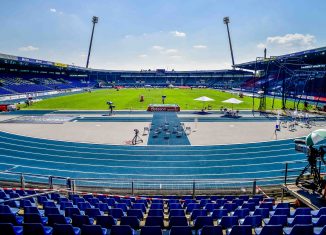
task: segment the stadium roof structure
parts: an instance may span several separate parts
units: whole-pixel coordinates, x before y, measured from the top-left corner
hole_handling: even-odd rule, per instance
[[[126,74],[130,73],[133,74],[137,74],[141,75],[143,74],[150,75],[154,75],[177,74],[175,73],[182,74],[204,74],[204,73],[221,75],[225,74],[242,75],[252,75],[252,73],[247,71],[237,70],[232,69],[216,70],[203,70],[181,71],[167,70],[163,69],[149,70],[116,70],[96,69],[88,68],[72,65],[67,64],[59,62],[54,62],[43,60],[24,57],[16,56],[5,54],[0,53],[0,64],[5,62],[14,65],[20,66],[39,67],[43,68],[65,70],[72,71],[76,71],[89,73],[122,74],[120,73]]]
[[[316,68],[325,68],[326,62],[326,47],[319,48],[288,54],[283,55],[279,56],[272,56],[268,58],[257,57],[256,61],[252,61],[235,65],[234,67],[237,68],[249,70],[260,70],[273,69],[273,67],[278,68],[280,64],[286,64],[287,68],[294,69],[301,69],[313,67]]]

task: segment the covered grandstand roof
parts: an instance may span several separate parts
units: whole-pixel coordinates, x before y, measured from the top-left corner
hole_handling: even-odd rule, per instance
[[[251,70],[265,70],[269,66],[273,66],[277,67],[278,63],[286,64],[286,66],[295,69],[302,68],[306,66],[313,65],[326,65],[326,47],[319,48],[303,51],[277,56],[272,56],[268,58],[257,57],[256,61],[252,61],[235,65],[236,68]]]

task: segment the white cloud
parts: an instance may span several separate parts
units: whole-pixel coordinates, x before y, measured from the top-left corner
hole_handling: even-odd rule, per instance
[[[149,56],[146,54],[141,54],[137,56],[140,58],[147,58]]]
[[[25,47],[20,47],[19,50],[22,51],[26,51],[24,52],[29,51],[37,51],[40,49],[38,48],[30,45]]]
[[[176,49],[167,49],[162,52],[165,54],[174,54],[178,53],[178,50]]]
[[[152,49],[155,50],[160,51],[164,50],[164,47],[157,45],[152,46]]]
[[[50,8],[50,12],[56,13],[58,11],[54,8]]]
[[[186,37],[186,33],[178,31],[172,31],[170,32],[173,36],[178,37]]]
[[[260,49],[262,49],[266,48],[273,51],[274,52],[286,53],[301,50],[306,50],[315,47],[315,44],[316,40],[314,35],[308,34],[303,34],[295,33],[293,34],[287,34],[282,36],[278,36],[268,37],[266,38],[265,42],[261,42],[256,46]]]
[[[193,48],[196,49],[205,49],[208,47],[205,45],[194,45]]]

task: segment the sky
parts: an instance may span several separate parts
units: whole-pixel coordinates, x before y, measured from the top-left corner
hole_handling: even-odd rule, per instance
[[[226,27],[223,23],[223,17],[230,16],[230,30],[236,64],[254,60],[258,56],[263,56],[263,51],[266,47],[268,56],[274,56],[314,48],[326,46],[326,32],[325,28],[326,16],[326,0],[177,0],[34,0],[0,0],[0,53],[28,57],[81,66],[85,66],[92,26],[91,20],[93,16],[99,16],[99,22],[95,28],[92,52],[90,60],[90,67],[100,69],[114,69],[133,70],[150,69],[185,70],[226,69],[231,67],[231,59],[228,42]]]

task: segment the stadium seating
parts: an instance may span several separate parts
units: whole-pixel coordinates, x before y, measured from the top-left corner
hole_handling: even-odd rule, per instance
[[[31,195],[25,190],[5,189],[1,190],[4,200],[9,200],[11,195],[19,202],[17,207],[12,207],[8,205],[0,205],[0,235],[3,230],[8,234],[28,234],[35,235],[42,234],[94,235],[111,234],[122,235],[129,234],[133,235],[137,234],[152,235],[175,234],[179,235],[186,234],[198,234],[202,235],[219,234],[234,234],[238,235],[255,234],[261,235],[296,234],[326,234],[326,221],[325,208],[313,211],[304,207],[294,208],[288,203],[278,203],[273,201],[273,206],[268,205],[274,199],[266,200],[260,196],[255,196],[259,204],[255,207],[242,208],[252,197],[242,198],[235,196],[222,196],[222,199],[214,196],[198,197],[194,199],[186,199],[188,203],[184,203],[184,208],[174,209],[176,204],[183,205],[178,201],[185,202],[180,199],[169,199],[169,197],[155,196],[160,199],[143,199],[112,197],[103,195],[97,196],[89,195],[85,196],[77,195],[51,194],[40,197],[35,191]],[[111,208],[105,202],[109,198],[114,200],[114,205],[118,206],[124,204],[127,208],[125,214],[121,208]],[[29,194],[35,203],[35,207],[25,202],[30,199],[19,199]],[[100,211],[99,204],[107,205],[108,210]],[[145,208],[144,212],[140,209],[134,209],[134,206],[142,204]],[[65,207],[63,211],[59,209],[66,203],[70,203],[69,207]],[[213,211],[207,210],[211,205],[215,204]],[[236,207],[224,207],[231,204],[236,204]],[[187,214],[187,210],[192,212]]]

